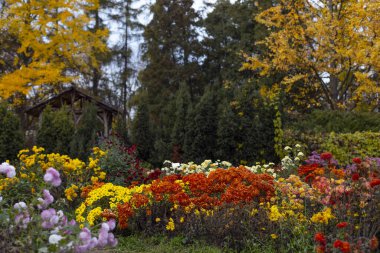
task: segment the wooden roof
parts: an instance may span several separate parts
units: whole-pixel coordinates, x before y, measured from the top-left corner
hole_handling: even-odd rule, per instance
[[[113,114],[117,114],[121,112],[117,109],[105,103],[98,98],[91,95],[84,90],[74,87],[72,87],[50,98],[27,109],[26,109],[25,113],[34,116],[39,116],[46,106],[50,105],[55,108],[60,108],[64,104],[70,105],[70,104],[74,103],[80,99],[84,99],[88,101],[92,101],[98,107]]]

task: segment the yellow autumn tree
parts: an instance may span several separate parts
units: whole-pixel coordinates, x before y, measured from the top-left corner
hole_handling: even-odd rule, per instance
[[[16,39],[17,46],[13,63],[0,58],[0,64],[13,65],[11,71],[0,74],[0,96],[7,97],[16,92],[28,93],[30,89],[44,85],[56,85],[73,81],[82,73],[88,72],[92,68],[97,67],[97,61],[93,52],[105,52],[107,48],[105,42],[108,32],[104,29],[99,29],[95,32],[90,31],[89,27],[92,21],[87,14],[98,7],[98,0],[5,0],[5,6],[0,17],[0,31],[5,31]]]
[[[262,76],[267,76],[277,72],[285,73],[285,77],[274,87],[278,89],[280,85],[287,92],[298,91],[293,96],[298,103],[318,105],[333,109],[374,109],[379,107],[380,84],[379,80],[380,68],[380,0],[278,0],[276,5],[262,12],[256,17],[257,21],[268,27],[272,32],[265,40],[260,42],[266,46],[268,50],[267,55],[252,55],[246,54],[246,61],[241,68],[255,71]],[[316,94],[315,90],[322,96],[311,98],[305,94]]]

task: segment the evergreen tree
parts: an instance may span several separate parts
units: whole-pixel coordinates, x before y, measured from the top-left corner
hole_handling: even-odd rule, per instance
[[[55,112],[50,106],[47,106],[42,114],[42,120],[41,125],[38,131],[37,138],[37,145],[45,148],[48,153],[53,153],[70,154],[70,144],[72,140],[74,131],[75,133],[74,123],[71,116],[68,111],[67,108],[63,107]]]
[[[188,88],[185,84],[181,84],[179,91],[177,93],[175,105],[176,109],[175,116],[174,114],[175,119],[173,128],[171,136],[172,154],[172,161],[178,162],[182,160],[182,156],[184,151],[185,140],[186,128],[188,121],[188,112],[191,105],[191,100],[190,93]]]
[[[187,157],[196,162],[201,162],[207,159],[214,159],[215,157],[216,144],[217,130],[217,97],[215,92],[210,88],[208,88],[195,108],[194,108],[192,120],[188,126],[186,141],[187,147]]]
[[[141,103],[138,107],[136,115],[133,124],[132,135],[133,139],[133,143],[137,145],[138,154],[140,158],[144,160],[148,160],[152,154],[153,148],[153,139],[151,133],[149,115],[148,107],[145,103]]]
[[[10,109],[7,105],[2,103],[0,106],[0,162],[4,162],[7,160],[11,160],[16,158],[19,151],[23,145],[23,135],[20,128],[20,123],[17,117]]]
[[[103,131],[103,126],[97,117],[97,109],[95,105],[89,102],[85,104],[82,110],[82,116],[77,126],[71,145],[71,152],[73,157],[78,157],[84,160],[89,156],[92,151],[92,147],[97,146],[98,138],[98,133]]]
[[[217,137],[216,158],[222,160],[226,160],[232,162],[239,162],[236,159],[237,141],[240,134],[239,127],[239,118],[233,110],[230,101],[226,98],[224,98],[218,107],[218,116]]]

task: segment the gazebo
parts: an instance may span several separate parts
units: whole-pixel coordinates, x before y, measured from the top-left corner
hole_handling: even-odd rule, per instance
[[[85,102],[92,102],[97,108],[97,117],[104,127],[103,137],[108,137],[110,133],[112,126],[112,118],[120,112],[111,106],[106,104],[98,98],[91,95],[86,91],[82,89],[74,87],[72,87],[50,98],[27,109],[25,112],[27,115],[28,121],[28,125],[31,126],[35,125],[35,123],[41,124],[42,120],[42,113],[46,107],[46,106],[50,105],[54,111],[66,105],[72,113],[75,126],[77,126],[80,121],[82,117],[82,110]],[[32,132],[36,131],[36,129],[31,129]]]

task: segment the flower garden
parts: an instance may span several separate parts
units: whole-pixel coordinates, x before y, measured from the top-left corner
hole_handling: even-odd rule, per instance
[[[283,158],[280,164],[256,164],[252,166],[235,166],[225,161],[214,162],[207,160],[198,165],[193,163],[182,164],[165,161],[163,169],[157,170],[144,169],[135,155],[135,146],[124,150],[127,174],[114,173],[112,163],[109,159],[114,147],[102,149],[95,147],[87,162],[57,154],[46,154],[43,148],[34,147],[30,150],[21,150],[15,163],[3,162],[0,167],[1,223],[0,246],[7,252],[89,252],[106,248],[118,247],[118,239],[134,234],[159,235],[170,237],[183,236],[187,241],[201,240],[224,249],[242,251],[254,245],[264,248],[269,245],[279,252],[379,252],[380,214],[380,158],[354,158],[349,165],[339,165],[331,153],[313,153],[307,158],[298,146],[284,148],[288,155]]]

